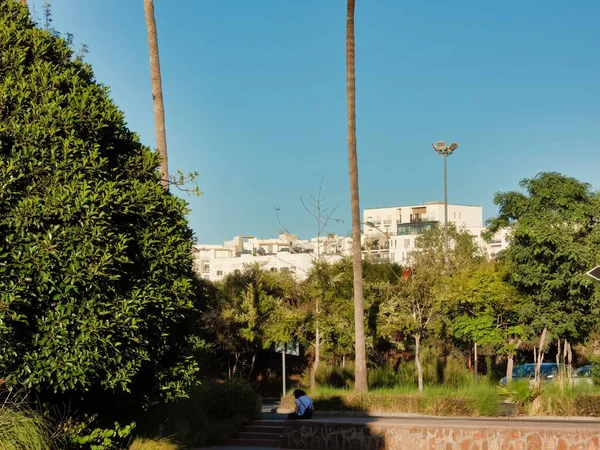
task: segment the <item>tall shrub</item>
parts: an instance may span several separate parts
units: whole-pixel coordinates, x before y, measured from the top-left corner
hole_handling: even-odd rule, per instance
[[[0,227],[0,375],[8,386],[25,387],[38,399],[57,410],[69,404],[67,412],[98,419],[96,423],[125,419],[128,412],[155,401],[182,397],[195,377],[196,365],[192,357],[194,312],[194,290],[191,249],[193,235],[186,222],[186,203],[161,188],[156,154],[140,143],[136,135],[128,129],[122,113],[110,99],[108,89],[95,81],[91,68],[74,59],[68,43],[33,25],[25,8],[13,0],[0,0]]]

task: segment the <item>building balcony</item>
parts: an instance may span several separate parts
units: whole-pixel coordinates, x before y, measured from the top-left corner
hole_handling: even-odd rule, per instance
[[[368,249],[366,250],[362,250],[363,259],[369,260],[373,262],[382,262],[390,260],[390,253],[389,249]]]
[[[399,224],[397,234],[400,235],[419,235],[430,229],[438,224],[440,222],[425,218],[424,219],[416,218],[418,219],[413,219],[408,223]]]

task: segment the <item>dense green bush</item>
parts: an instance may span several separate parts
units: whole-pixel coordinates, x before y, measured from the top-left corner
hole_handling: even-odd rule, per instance
[[[250,419],[255,418],[260,415],[259,399],[249,384],[245,383],[203,383],[195,389],[191,396],[190,400],[200,406],[210,420],[226,418],[230,418],[236,415],[241,415]]]
[[[470,385],[474,382],[474,374],[468,370],[464,356],[457,354],[448,356],[443,364],[443,380],[439,380],[445,385],[450,387],[459,388]]]
[[[577,395],[574,400],[574,415],[581,416],[585,416],[600,417],[600,393],[582,393],[584,394]]]
[[[429,386],[444,385],[457,388],[473,385],[473,375],[467,368],[463,357],[459,354],[441,358],[439,350],[428,346],[422,348],[422,362],[424,373],[424,383]],[[370,388],[377,389],[394,388],[400,386],[417,386],[416,366],[413,360],[401,362],[396,368],[389,366],[374,367],[368,369],[368,379]],[[319,366],[316,376],[317,386],[336,388],[352,388],[354,381],[354,364],[347,364],[343,367],[327,364],[322,362]],[[302,387],[309,387],[309,370],[302,375],[301,381]]]
[[[197,366],[192,355],[196,341],[191,338],[196,315],[191,247],[193,235],[186,222],[186,203],[160,188],[157,157],[126,127],[123,115],[110,99],[108,89],[95,82],[91,68],[73,59],[68,43],[33,25],[24,6],[13,0],[0,0],[0,180],[0,285],[4,287],[0,299],[0,375],[9,386],[23,387],[58,415],[72,416],[73,412],[89,418],[89,429],[115,428],[114,423],[128,424],[128,412],[156,401],[171,400],[184,396],[196,377]]]
[[[592,361],[592,374],[591,372],[593,382],[595,386],[600,386],[600,358],[594,358]]]
[[[324,362],[321,362],[316,374],[316,381],[318,386],[324,386],[334,388],[352,388],[354,384],[354,366],[351,362],[342,367],[328,364]],[[308,388],[310,385],[310,367],[301,375],[300,382],[303,388]]]
[[[371,389],[379,389],[392,388],[397,386],[401,384],[401,381],[398,372],[392,368],[388,367],[376,367],[368,370],[368,384]]]
[[[149,409],[140,421],[137,431],[141,436],[155,436],[158,430],[161,435],[167,435],[186,446],[191,448],[210,444],[218,444],[231,437],[248,421],[259,418],[261,413],[260,398],[248,383],[223,383],[207,382],[195,387],[192,391],[189,398],[166,404],[157,405]]]
[[[457,388],[473,384],[473,373],[467,369],[464,357],[458,353],[449,355],[443,358],[439,350],[434,347],[428,346],[423,347],[421,357],[424,376],[424,385],[429,386],[444,385]],[[414,360],[399,363],[397,370],[397,379],[396,386],[417,386],[416,366]]]

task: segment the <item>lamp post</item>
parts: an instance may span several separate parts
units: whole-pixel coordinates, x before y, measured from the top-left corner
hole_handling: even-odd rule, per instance
[[[456,143],[451,143],[448,147],[444,141],[439,141],[436,143],[432,143],[434,150],[439,154],[443,156],[444,164],[444,214],[445,218],[444,223],[444,233],[445,251],[446,255],[445,257],[447,262],[447,254],[449,246],[448,239],[448,209],[447,186],[447,157],[453,153],[457,149],[459,145]]]

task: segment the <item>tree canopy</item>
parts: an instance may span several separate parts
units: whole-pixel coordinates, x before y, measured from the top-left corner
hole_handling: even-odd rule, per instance
[[[508,279],[520,294],[529,296],[535,304],[530,319],[533,327],[539,332],[545,327],[554,335],[572,340],[584,339],[597,319],[599,312],[594,283],[585,273],[600,261],[600,195],[592,190],[590,185],[573,178],[556,173],[541,173],[535,177],[523,180],[520,184],[525,192],[510,191],[496,194],[494,200],[499,207],[499,215],[489,221],[489,235],[504,227],[510,229],[510,246],[500,254],[500,260],[506,267]]]
[[[185,218],[186,203],[161,189],[157,158],[127,127],[122,113],[110,99],[108,89],[95,81],[91,67],[76,60],[66,41],[34,26],[23,6],[11,0],[0,0],[0,180],[0,375],[9,386],[25,388],[40,400],[67,405],[80,412],[98,413],[101,404],[110,410],[112,422],[131,405],[138,407],[156,400],[181,397],[196,377],[197,365],[192,356],[197,309],[191,249],[192,233]]]

